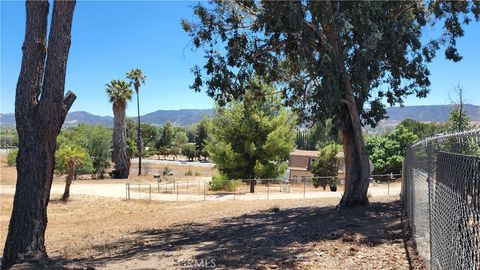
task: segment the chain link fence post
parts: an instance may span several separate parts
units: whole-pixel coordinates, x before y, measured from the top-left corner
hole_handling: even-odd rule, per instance
[[[428,269],[480,269],[480,206],[479,202],[480,194],[480,129],[474,129],[469,131],[435,135],[424,139],[416,143],[407,150],[403,166],[402,190],[401,195],[419,256],[426,262]]]
[[[429,246],[430,266],[432,263],[432,230],[432,199],[433,177],[433,166],[432,162],[433,158],[433,152],[432,143],[428,141],[426,149],[427,159],[427,171],[428,193],[428,211],[429,219],[428,217],[429,229]]]

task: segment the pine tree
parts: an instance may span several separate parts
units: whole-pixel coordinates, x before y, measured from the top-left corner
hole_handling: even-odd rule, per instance
[[[296,117],[291,113],[281,106],[281,98],[275,94],[275,89],[268,85],[255,81],[250,81],[248,91],[242,101],[235,101],[225,107],[217,107],[213,119],[213,130],[206,146],[208,153],[217,166],[218,170],[229,179],[246,179],[269,178],[277,177],[285,172],[286,166],[285,161],[294,147]],[[250,192],[254,193],[255,181],[250,181]]]

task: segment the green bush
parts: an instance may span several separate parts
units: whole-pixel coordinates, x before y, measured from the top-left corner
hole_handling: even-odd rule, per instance
[[[191,144],[187,144],[183,146],[182,150],[182,154],[186,156],[189,161],[193,161],[197,155],[197,152],[195,148],[195,145]]]
[[[192,176],[193,174],[192,170],[191,169],[187,169],[189,170],[185,172],[185,176]]]
[[[195,176],[200,176],[201,174],[199,172],[195,172]]]
[[[7,165],[10,166],[15,166],[16,164],[16,160],[18,151],[19,150],[15,149],[11,151],[10,151],[7,156]]]
[[[227,177],[221,174],[219,174],[212,177],[212,181],[208,184],[210,185],[209,189],[213,191],[221,191],[219,190],[228,191],[233,191],[235,190],[235,186],[239,185],[239,181],[231,180],[227,179]]]
[[[330,178],[320,177],[322,178],[313,177],[315,178],[312,178],[313,185],[315,188],[319,188],[320,186],[324,189],[322,190],[326,190],[327,185],[330,185],[334,183],[334,179]]]
[[[338,169],[338,161],[336,156],[338,152],[340,152],[342,148],[340,145],[334,143],[326,146],[320,149],[320,154],[316,161],[312,162],[311,172],[316,176],[333,176],[337,175]],[[319,185],[314,187],[328,185],[328,183],[323,184],[327,179],[317,179],[314,185],[317,183]]]

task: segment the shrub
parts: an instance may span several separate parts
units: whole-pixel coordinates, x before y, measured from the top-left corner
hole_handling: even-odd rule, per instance
[[[199,172],[195,172],[195,176],[200,176],[200,173]]]
[[[10,166],[15,166],[16,164],[16,160],[18,152],[18,151],[19,150],[15,149],[11,151],[10,151],[7,156],[7,165]]]
[[[267,209],[267,212],[276,213],[280,211],[280,208],[279,207],[275,205],[276,206],[270,207],[272,208]]]
[[[185,176],[192,176],[193,174],[192,170],[191,169],[187,169],[189,170],[185,172]]]
[[[333,176],[337,175],[338,167],[337,156],[336,158],[337,153],[341,151],[341,146],[337,144],[333,143],[326,146],[320,150],[320,154],[317,160],[312,163],[311,172],[316,176]],[[318,179],[317,182],[318,185],[315,187],[322,186],[326,186],[330,182],[324,183],[325,179]],[[326,179],[329,181],[331,179]],[[315,180],[314,183],[315,186]]]
[[[324,189],[322,190],[326,190],[327,185],[332,185],[330,184],[334,183],[334,182],[332,178],[320,177],[322,178],[317,177],[313,177],[315,178],[312,178],[313,185],[316,189],[317,188],[321,186]]]
[[[191,144],[187,144],[183,146],[182,150],[182,154],[186,156],[189,161],[193,161],[197,155],[197,152],[195,148],[195,145]]]
[[[221,190],[228,191],[233,191],[235,190],[235,186],[238,185],[238,181],[231,180],[227,179],[227,177],[221,174],[219,174],[212,177],[212,181],[209,183],[210,187],[209,189],[213,191],[217,191]]]

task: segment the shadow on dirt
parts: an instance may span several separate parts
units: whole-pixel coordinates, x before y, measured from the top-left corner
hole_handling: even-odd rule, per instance
[[[399,200],[385,203],[372,203],[368,206],[338,211],[334,206],[328,207],[303,207],[284,209],[275,209],[229,218],[221,219],[211,223],[198,223],[180,224],[164,229],[139,231],[121,240],[104,245],[95,247],[101,256],[91,259],[66,260],[61,258],[52,258],[54,263],[62,265],[71,265],[100,267],[107,264],[118,263],[130,260],[134,258],[146,258],[150,256],[159,256],[163,259],[170,257],[172,264],[167,269],[177,266],[184,260],[198,260],[215,259],[217,267],[228,268],[257,268],[273,262],[281,268],[292,268],[299,257],[310,249],[306,243],[333,240],[340,240],[344,242],[355,242],[362,245],[374,246],[393,241],[402,242],[401,208]],[[290,244],[295,244],[296,249],[289,249]],[[186,248],[191,253],[183,255]]]

